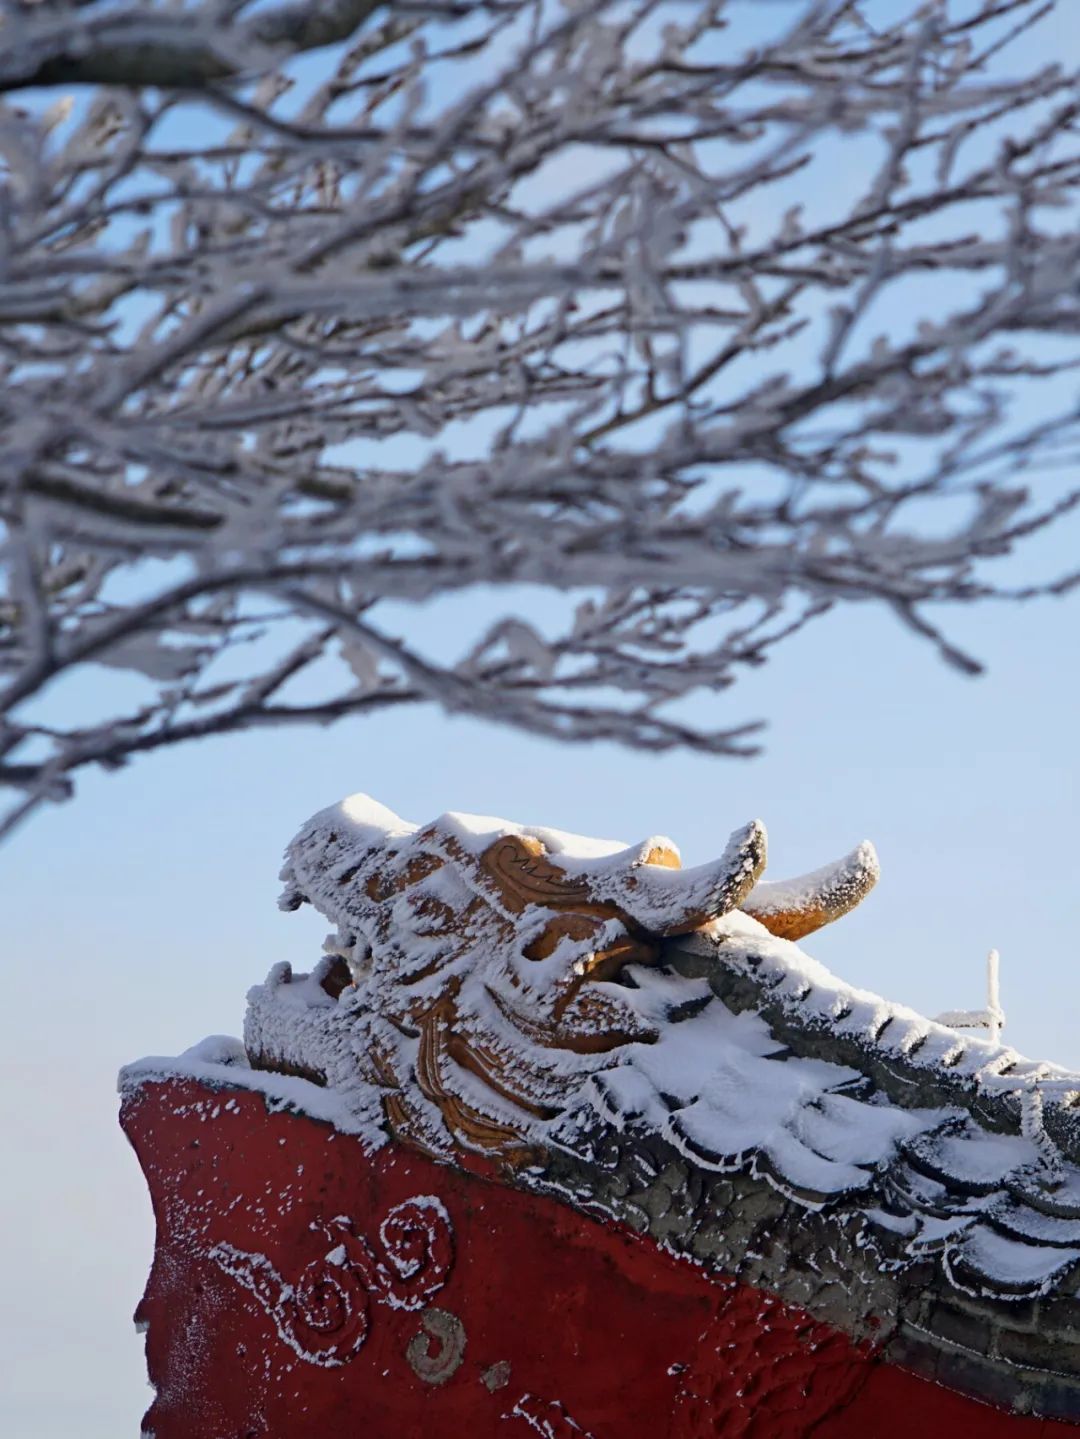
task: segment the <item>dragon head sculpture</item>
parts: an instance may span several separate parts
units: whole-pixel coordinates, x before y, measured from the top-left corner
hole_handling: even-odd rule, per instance
[[[423,827],[413,826],[362,794],[314,815],[290,844],[283,872],[283,909],[310,903],[335,925],[323,963],[301,983],[282,968],[250,996],[246,1042],[253,1065],[300,1073],[342,1089],[379,1095],[383,1127],[432,1154],[481,1152],[512,1166],[530,1161],[543,1128],[572,1103],[585,1075],[617,1065],[626,1046],[651,1042],[680,997],[671,987],[640,985],[642,973],[663,965],[665,944],[740,911],[782,938],[798,939],[847,912],[872,888],[879,872],[874,848],[866,842],[838,863],[786,884],[760,881],[766,858],[766,830],[757,820],[733,833],[719,861],[684,870],[675,844],[658,836],[631,847],[483,817],[449,814]],[[282,1023],[282,984],[294,1019],[303,1010],[303,1023]]]

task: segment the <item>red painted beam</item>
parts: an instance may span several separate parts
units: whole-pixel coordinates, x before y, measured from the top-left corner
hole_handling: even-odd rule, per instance
[[[358,1142],[306,1117],[268,1111],[261,1095],[240,1089],[217,1091],[180,1079],[146,1084],[123,1104],[122,1122],[147,1176],[157,1222],[157,1253],[136,1318],[147,1325],[147,1364],[157,1394],[143,1425],[158,1439],[483,1439],[536,1433],[551,1439],[705,1439],[937,1439],[1037,1439],[1074,1427],[1000,1412],[885,1364],[869,1349],[758,1290],[713,1276],[608,1222],[588,1220],[566,1206],[439,1165],[396,1146],[367,1157]]]

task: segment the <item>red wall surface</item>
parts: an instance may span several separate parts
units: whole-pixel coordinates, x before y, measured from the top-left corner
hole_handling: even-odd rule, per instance
[[[158,1228],[154,1265],[135,1319],[147,1325],[147,1364],[157,1396],[143,1424],[158,1439],[512,1439],[534,1433],[553,1439],[704,1439],[937,1439],[1028,1439],[1075,1430],[1072,1426],[1002,1413],[900,1370],[768,1294],[711,1275],[606,1221],[590,1220],[566,1207],[434,1163],[396,1146],[366,1158],[358,1142],[308,1118],[268,1111],[261,1095],[179,1081],[148,1084],[123,1106],[122,1121],[149,1181]]]

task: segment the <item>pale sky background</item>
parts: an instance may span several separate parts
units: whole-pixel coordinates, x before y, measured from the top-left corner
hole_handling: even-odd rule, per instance
[[[965,680],[878,609],[841,610],[777,650],[771,665],[711,702],[717,726],[760,716],[770,719],[764,758],[742,763],[691,755],[647,756],[609,746],[563,747],[420,709],[324,730],[254,733],[144,758],[121,774],[83,776],[75,803],[40,814],[0,852],[6,999],[0,1019],[0,1123],[5,1155],[0,1222],[0,1432],[15,1439],[134,1439],[147,1402],[141,1343],[130,1321],[149,1267],[153,1236],[149,1202],[136,1162],[116,1126],[115,1071],[142,1054],[176,1052],[212,1031],[240,1034],[245,990],[280,959],[305,969],[316,958],[326,925],[309,910],[286,916],[275,909],[282,848],[310,812],[360,789],[414,821],[452,808],[631,840],[666,831],[691,865],[718,855],[730,830],[757,815],[769,826],[771,878],[815,868],[868,836],[879,846],[884,878],[864,907],[805,946],[844,978],[929,1013],[983,1004],[985,950],[1000,948],[1007,1041],[1030,1054],[1080,1066],[1080,916],[1077,755],[1080,726],[1080,597],[1019,607],[989,606],[947,616],[950,635],[990,665],[986,678]],[[1076,523],[1033,543],[1011,577],[1074,568],[1080,548]],[[456,611],[447,605],[431,618],[432,643],[456,640]],[[67,696],[73,701],[124,681],[94,669]]]

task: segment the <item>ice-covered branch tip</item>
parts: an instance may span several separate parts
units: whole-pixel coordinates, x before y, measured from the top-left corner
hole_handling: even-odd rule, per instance
[[[908,3],[872,26],[858,3],[841,6],[496,3],[189,5],[73,3],[5,7],[0,18],[0,785],[11,798],[0,835],[43,801],[69,795],[78,772],[184,741],[261,726],[318,723],[424,702],[558,738],[753,754],[757,728],[719,709],[716,697],[793,633],[845,600],[874,600],[966,671],[977,666],[939,630],[934,606],[1071,589],[1069,572],[996,585],[992,564],[1049,523],[1071,524],[1080,251],[1075,243],[1077,78],[1053,42],[1061,5]],[[58,713],[40,703],[53,681],[93,663],[141,675],[142,692],[120,687],[103,714]]]

